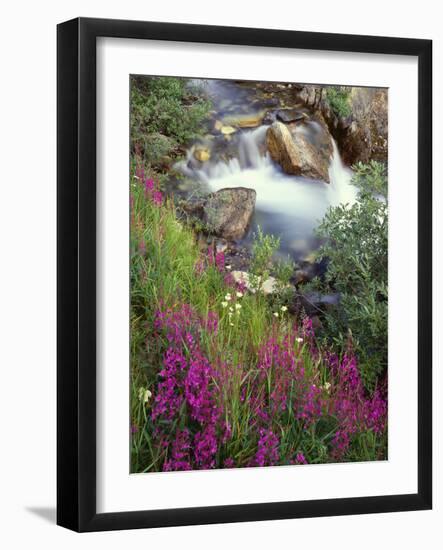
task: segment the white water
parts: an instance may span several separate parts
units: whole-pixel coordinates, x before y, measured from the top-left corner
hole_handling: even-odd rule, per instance
[[[283,173],[278,165],[264,151],[264,143],[267,126],[262,126],[254,130],[244,131],[238,138],[238,158],[207,162],[201,168],[197,167],[190,150],[186,161],[177,167],[188,176],[198,179],[213,191],[229,187],[245,187],[254,189],[257,193],[255,223],[260,225],[264,231],[280,236],[282,251],[299,257],[307,254],[315,245],[314,230],[330,206],[335,206],[341,203],[353,204],[357,194],[356,188],[351,183],[352,171],[344,165],[340,157],[336,143],[332,141],[333,151],[329,168],[330,184],[295,176],[290,176]],[[311,122],[297,130],[306,133],[318,132],[320,127],[317,123]]]

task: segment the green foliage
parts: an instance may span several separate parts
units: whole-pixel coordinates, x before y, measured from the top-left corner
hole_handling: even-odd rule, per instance
[[[260,226],[258,226],[256,235],[255,233],[252,248],[251,273],[257,280],[257,285],[260,280],[264,281],[269,277],[271,261],[273,255],[278,249],[280,245],[280,239],[272,235],[268,235],[264,234]]]
[[[154,163],[170,151],[194,137],[198,133],[202,122],[208,114],[210,107],[210,102],[203,97],[193,95],[194,89],[188,85],[188,79],[168,77],[153,77],[133,76],[131,80],[131,135],[133,152],[142,155],[145,161]]]
[[[327,99],[332,110],[338,117],[346,117],[350,116],[351,112],[351,108],[349,102],[349,92],[346,88],[340,87],[328,87],[326,90]]]
[[[275,262],[274,269],[275,275],[277,279],[281,282],[281,284],[285,286],[289,284],[292,276],[293,276],[297,266],[289,257],[286,259],[280,259]]]
[[[139,147],[144,153],[144,161],[151,165],[155,165],[164,158],[175,148],[176,144],[173,139],[159,133],[152,133],[140,136]]]
[[[357,183],[362,190],[354,206],[341,205],[330,209],[327,213],[318,229],[319,236],[327,240],[319,251],[319,255],[328,259],[328,268],[323,281],[316,279],[311,286],[322,292],[339,292],[341,296],[340,305],[327,311],[324,326],[328,338],[334,341],[338,348],[343,348],[347,339],[351,338],[359,359],[359,367],[365,384],[369,389],[373,388],[380,374],[385,372],[387,365],[388,278],[388,216],[386,202],[378,199],[365,189],[371,187],[376,180],[368,167],[361,167],[356,175]],[[365,173],[372,174],[366,187]]]
[[[147,197],[143,184],[133,176],[131,183],[131,349],[131,424],[134,429],[131,439],[131,472],[161,471],[165,454],[152,436],[155,426],[150,415],[158,387],[159,373],[168,341],[153,329],[156,311],[188,303],[199,316],[206,317],[210,311],[218,316],[218,330],[199,332],[199,345],[211,364],[218,368],[224,368],[225,363],[232,366],[221,386],[220,403],[232,428],[232,437],[221,449],[216,463],[222,464],[223,454],[235,457],[236,465],[247,466],[258,449],[252,406],[259,392],[265,392],[269,404],[279,382],[273,369],[263,380],[263,372],[257,368],[257,352],[273,335],[283,343],[293,332],[295,324],[287,308],[271,300],[261,292],[238,292],[225,279],[227,272],[221,271],[208,258],[208,253],[199,249],[192,229],[179,222],[172,202],[166,201],[160,207]],[[324,414],[307,429],[295,415],[293,407],[289,406],[275,419],[274,433],[279,435],[281,456],[293,456],[301,451],[310,463],[330,462],[334,435],[339,427],[337,418]],[[330,399],[331,372],[319,348],[319,355],[312,356],[311,345],[303,338],[294,340],[288,352],[295,353],[307,376],[320,388],[325,399]],[[386,436],[370,433],[355,433],[345,458],[355,460],[376,460],[386,456]],[[271,259],[279,243],[277,238],[265,234],[259,228],[254,245],[254,270],[261,276],[269,274]],[[272,271],[284,283],[288,281],[293,268],[290,262],[281,262]],[[289,405],[300,399],[301,384],[293,381],[288,387]]]
[[[360,162],[356,163],[353,167],[354,174],[352,182],[355,185],[362,191],[364,191],[387,198],[387,170],[385,164],[374,160],[372,160],[367,164]]]

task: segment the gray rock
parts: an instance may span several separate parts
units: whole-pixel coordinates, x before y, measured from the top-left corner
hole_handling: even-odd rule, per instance
[[[296,109],[282,109],[284,110],[279,110],[276,114],[277,119],[285,123],[297,122],[305,120],[307,117],[307,115],[301,111]]]
[[[241,239],[246,233],[248,228],[255,208],[256,194],[255,190],[241,187],[222,189],[208,196],[204,202],[202,217],[203,221],[214,234],[224,239],[233,240]]]

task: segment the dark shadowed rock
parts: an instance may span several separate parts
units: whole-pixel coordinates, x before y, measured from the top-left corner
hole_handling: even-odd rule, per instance
[[[266,136],[267,147],[272,159],[279,164],[285,173],[324,181],[329,183],[329,162],[308,140],[305,135],[296,133],[292,135],[288,128],[280,122],[276,121],[268,128]]]
[[[296,109],[282,109],[284,110],[279,110],[276,114],[277,119],[285,123],[289,123],[302,121],[306,119],[307,115],[301,111]]]
[[[269,125],[276,121],[276,112],[274,111],[268,111],[265,115],[262,122],[265,125]]]
[[[294,302],[290,305],[289,309],[292,313],[299,314],[304,311],[308,316],[321,315],[329,309],[338,305],[341,297],[339,293],[325,295],[320,293],[312,292],[314,293],[305,293],[297,292],[295,296]]]
[[[236,240],[242,238],[246,233],[254,211],[256,196],[256,190],[240,187],[238,188],[232,188],[222,189],[208,196],[203,207],[203,213],[202,217],[203,221],[214,234],[225,239],[232,240]]]

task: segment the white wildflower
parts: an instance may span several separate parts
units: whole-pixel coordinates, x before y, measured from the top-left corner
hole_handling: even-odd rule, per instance
[[[138,396],[140,401],[144,403],[148,403],[150,398],[152,397],[152,393],[149,389],[142,387],[139,388]]]
[[[230,293],[227,293],[225,296],[225,300],[227,301],[231,301],[232,297]]]
[[[230,306],[229,309],[230,312],[232,313],[234,310],[232,306]]]
[[[238,310],[240,310],[242,308],[241,304],[237,303],[235,305],[235,309]]]
[[[324,386],[324,388],[328,393],[331,387],[331,384],[328,382],[326,382]]]
[[[278,312],[274,312],[273,314],[275,317],[279,317],[279,316]]]
[[[232,269],[232,266],[230,265],[225,265],[225,269],[229,271],[230,270]]]
[[[226,301],[222,301],[224,302],[221,302],[222,307],[225,308],[228,306],[228,302]]]
[[[239,298],[243,297],[243,293],[239,291],[237,291],[236,294],[237,297]]]
[[[299,343],[303,342],[303,338],[299,337],[298,338],[297,336],[296,341]]]
[[[285,312],[289,309],[285,306],[281,306],[281,311],[283,312]]]
[[[232,322],[230,322],[230,326],[234,326],[234,323]]]

